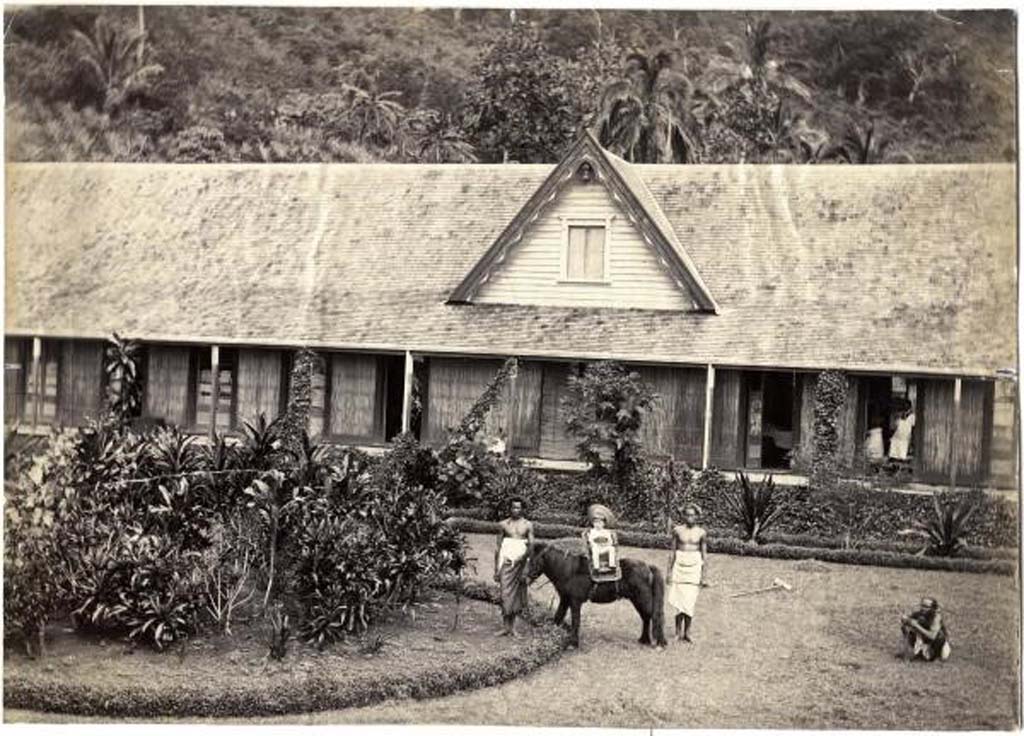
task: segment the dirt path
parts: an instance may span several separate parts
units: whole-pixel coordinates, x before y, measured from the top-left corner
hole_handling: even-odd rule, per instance
[[[639,621],[629,602],[584,607],[581,649],[527,677],[501,686],[430,701],[390,703],[361,709],[257,720],[264,723],[457,723],[564,726],[735,728],[1007,729],[1016,723],[1017,596],[1014,578],[733,557],[713,555],[709,562],[713,587],[701,593],[691,646],[673,642],[665,652],[637,646]],[[899,614],[926,593],[948,606],[954,659],[942,665],[908,664],[895,659]],[[493,541],[489,536],[470,535],[471,556],[477,558],[480,578],[488,573]],[[777,576],[794,585],[793,590],[730,600],[731,593],[768,584]],[[624,554],[664,566],[667,552],[629,549]],[[44,714],[10,712],[8,720],[55,720]],[[552,598],[552,587],[537,582],[533,595],[545,602]]]

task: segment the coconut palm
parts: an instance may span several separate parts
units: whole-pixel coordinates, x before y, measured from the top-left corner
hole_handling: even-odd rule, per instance
[[[97,17],[91,36],[76,30],[72,31],[72,42],[77,48],[80,61],[90,72],[97,89],[101,108],[104,112],[112,113],[120,107],[131,93],[144,89],[164,70],[160,64],[145,64],[140,52],[146,36],[145,32],[131,33],[112,27],[102,15]]]
[[[378,91],[373,84],[364,88],[347,82],[341,84],[341,91],[348,99],[347,119],[353,126],[357,142],[363,142],[368,139],[372,142],[386,145],[394,140],[406,109],[397,99],[402,93],[398,91]]]
[[[454,124],[450,117],[432,109],[421,108],[413,111],[403,119],[400,140],[403,155],[422,163],[474,163],[478,160],[472,145],[466,141],[460,128]]]
[[[673,68],[671,53],[663,50],[653,56],[634,51],[627,57],[625,73],[604,87],[595,127],[600,142],[630,161],[652,163],[695,162],[699,160],[701,148],[699,134],[703,114],[710,98],[686,76]]]

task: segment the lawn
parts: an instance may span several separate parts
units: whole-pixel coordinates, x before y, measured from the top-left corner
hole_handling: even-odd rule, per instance
[[[701,594],[691,645],[673,643],[666,651],[644,649],[635,643],[638,619],[627,602],[584,608],[581,649],[512,683],[434,700],[391,702],[359,709],[256,719],[263,723],[457,723],[568,726],[736,728],[1010,729],[1017,722],[1018,662],[1018,593],[1014,577],[894,569],[711,555],[709,572],[713,586]],[[896,659],[899,615],[925,594],[937,597],[945,606],[954,652],[946,664],[907,663]],[[471,556],[478,559],[478,577],[489,578],[494,538],[470,534]],[[793,585],[793,590],[731,600],[730,594],[770,584],[776,576]],[[83,721],[21,711],[7,711],[7,721]],[[666,551],[626,549],[625,554],[664,566]],[[554,592],[541,580],[534,587],[534,596],[547,605]]]

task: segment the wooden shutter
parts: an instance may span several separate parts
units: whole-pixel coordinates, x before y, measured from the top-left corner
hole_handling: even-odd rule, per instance
[[[255,422],[258,416],[263,413],[269,423],[280,414],[281,406],[282,374],[282,355],[280,351],[272,350],[244,349],[238,351],[237,374],[237,415],[240,427],[243,422]]]
[[[376,356],[348,354],[333,354],[331,358],[329,429],[331,435],[354,440],[375,440],[380,438],[383,430],[378,401],[379,383],[378,361]]]
[[[537,363],[520,362],[515,383],[514,411],[512,435],[513,450],[528,455],[536,454],[539,450],[540,436],[542,390],[542,365]]]
[[[542,382],[540,442],[540,457],[550,459],[577,459],[576,440],[566,430],[564,417],[561,407],[561,402],[568,390],[568,378],[573,369],[572,364],[544,362],[542,366]]]
[[[59,417],[62,424],[75,426],[82,424],[89,418],[97,418],[101,407],[103,380],[103,361],[104,347],[102,342],[69,340],[61,342],[60,376]]]
[[[185,347],[150,345],[147,350],[148,356],[144,397],[144,416],[161,419],[174,426],[184,427],[188,425],[189,413],[190,360],[191,350]]]
[[[746,421],[746,405],[743,376],[741,370],[716,370],[713,400],[710,464],[723,469],[733,469],[742,466],[744,461],[747,430]]]
[[[927,481],[941,481],[949,477],[953,452],[952,443],[952,433],[954,410],[954,382],[948,379],[928,379],[919,381],[918,397],[919,411],[916,416],[912,442],[915,453],[919,456],[918,465],[920,478]]]
[[[648,383],[660,397],[653,410],[644,418],[641,432],[644,445],[655,455],[674,458],[698,466],[702,460],[703,428],[706,370],[665,367],[642,367],[637,370],[644,381]]]
[[[977,483],[985,480],[990,440],[993,388],[991,381],[963,380],[961,386],[961,401],[954,448],[954,454],[957,465],[957,483]]]
[[[427,414],[427,442],[437,444],[445,441],[449,430],[458,426],[480,397],[487,386],[494,378],[503,363],[493,360],[450,358],[433,358],[430,363]],[[485,422],[485,431],[493,434],[504,426],[506,408],[500,405],[492,408]]]

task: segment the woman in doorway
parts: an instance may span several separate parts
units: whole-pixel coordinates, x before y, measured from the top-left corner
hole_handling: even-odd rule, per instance
[[[683,508],[684,522],[673,529],[672,536],[672,553],[667,574],[668,590],[667,600],[678,612],[675,618],[675,628],[677,641],[691,642],[690,632],[699,590],[703,586],[707,570],[707,547],[705,530],[697,525],[699,513],[698,508],[692,504],[688,504]]]

